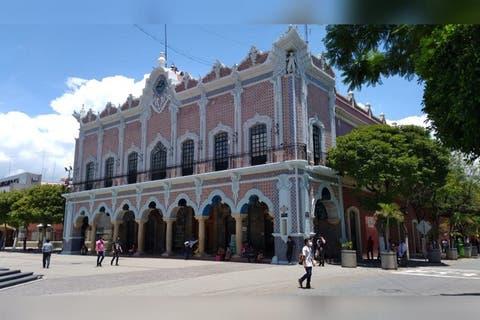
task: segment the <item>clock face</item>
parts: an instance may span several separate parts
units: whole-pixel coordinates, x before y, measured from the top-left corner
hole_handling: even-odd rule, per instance
[[[164,76],[161,76],[158,80],[156,85],[155,88],[155,92],[157,95],[161,95],[164,91],[166,87],[166,80]]]

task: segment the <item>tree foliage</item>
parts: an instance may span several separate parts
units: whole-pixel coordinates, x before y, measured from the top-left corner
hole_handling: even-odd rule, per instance
[[[480,157],[480,97],[477,93],[480,83],[480,26],[476,25],[332,25],[327,27],[327,33],[324,40],[329,61],[341,70],[345,83],[349,84],[351,89],[359,88],[363,85],[374,85],[380,83],[382,78],[397,75],[411,79],[416,76],[424,85],[423,109],[427,114],[432,126],[438,136],[447,146],[461,151],[473,158]]]

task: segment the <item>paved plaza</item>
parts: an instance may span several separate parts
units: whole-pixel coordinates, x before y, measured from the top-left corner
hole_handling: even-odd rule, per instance
[[[111,266],[107,256],[101,268],[95,267],[96,257],[92,256],[60,255],[53,255],[50,269],[42,269],[41,264],[41,255],[1,252],[0,257],[0,266],[24,271],[28,271],[43,275],[43,279],[35,282],[1,290],[0,296],[102,295],[115,296],[200,296],[227,295],[291,296],[314,295],[328,296],[403,295],[427,296],[432,295],[480,295],[480,259],[464,259],[456,261],[446,261],[446,266],[404,268],[394,271],[386,271],[378,268],[364,267],[349,269],[334,265],[314,268],[312,282],[313,290],[299,289],[296,281],[302,273],[303,267],[296,265],[280,265],[258,264],[155,258],[121,258],[119,266]]]

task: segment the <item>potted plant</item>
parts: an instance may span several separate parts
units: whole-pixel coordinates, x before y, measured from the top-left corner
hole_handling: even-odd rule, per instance
[[[342,267],[356,268],[357,266],[357,254],[356,250],[353,250],[353,245],[352,241],[349,241],[342,243],[341,258],[341,263]]]
[[[398,269],[397,260],[397,253],[391,250],[389,242],[390,228],[390,221],[404,222],[404,216],[399,207],[397,203],[379,203],[380,210],[376,211],[375,214],[378,224],[383,231],[384,232],[385,250],[380,253],[381,261],[381,265],[382,269]]]

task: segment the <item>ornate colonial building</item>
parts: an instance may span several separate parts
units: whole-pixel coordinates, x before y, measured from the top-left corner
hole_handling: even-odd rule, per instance
[[[335,172],[325,166],[326,151],[335,144],[337,136],[345,134],[357,126],[386,122],[383,117],[375,118],[369,107],[359,107],[353,96],[343,97],[336,92],[334,74],[322,56],[313,56],[294,28],[290,28],[266,53],[253,48],[239,64],[229,68],[217,61],[210,73],[199,79],[193,79],[188,74],[166,66],[162,56],[147,80],[141,98],[129,96],[125,103],[118,107],[108,104],[100,114],[75,115],[81,124],[75,152],[74,192],[64,195],[67,199],[65,218],[64,251],[78,252],[83,242],[93,249],[96,236],[104,235],[107,240],[119,236],[126,247],[134,246],[139,253],[169,255],[182,251],[184,240],[199,239],[199,254],[213,254],[221,247],[231,246],[238,254],[243,243],[247,242],[273,260],[285,261],[285,242],[289,234],[299,242],[313,232],[326,235],[331,253],[337,252],[341,240],[352,238],[360,251],[369,231],[369,214],[351,206],[356,200],[349,194],[347,204],[344,194],[349,192]]]

